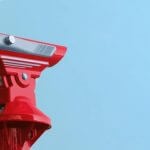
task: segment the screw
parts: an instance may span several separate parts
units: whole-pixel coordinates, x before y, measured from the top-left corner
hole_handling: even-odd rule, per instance
[[[23,80],[27,80],[28,79],[28,75],[26,73],[22,73],[22,78]]]
[[[14,36],[10,35],[9,36],[5,38],[5,43],[9,45],[14,44],[16,41]]]

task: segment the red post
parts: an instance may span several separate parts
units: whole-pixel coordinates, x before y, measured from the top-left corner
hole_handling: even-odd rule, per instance
[[[36,102],[34,90],[35,90],[35,82],[36,78],[40,77],[41,72],[46,68],[44,67],[49,67],[55,65],[64,55],[66,51],[66,47],[55,45],[51,45],[55,47],[55,52],[51,55],[49,57],[45,57],[37,55],[33,55],[24,53],[20,53],[12,51],[8,51],[0,47],[0,150],[30,150],[31,147],[36,141],[47,129],[51,128],[51,122],[49,118],[39,110],[36,106]],[[40,44],[49,46],[52,44],[38,42],[36,41],[15,37],[17,39],[34,44]],[[7,35],[2,34],[1,36],[7,37]],[[45,103],[47,101],[42,101]]]

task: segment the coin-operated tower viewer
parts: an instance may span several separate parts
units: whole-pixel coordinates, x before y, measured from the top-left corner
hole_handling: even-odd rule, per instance
[[[31,147],[35,142],[42,134],[45,131],[51,127],[51,122],[49,118],[42,112],[36,107],[36,102],[34,90],[35,90],[35,82],[36,78],[39,78],[41,73],[46,67],[50,67],[58,63],[65,54],[66,50],[66,47],[58,45],[41,42],[27,39],[13,36],[4,34],[0,34],[0,150],[30,150]],[[46,103],[46,101],[43,102]]]

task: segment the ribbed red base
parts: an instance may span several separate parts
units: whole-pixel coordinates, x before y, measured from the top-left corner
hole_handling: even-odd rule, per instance
[[[30,149],[33,144],[46,129],[47,127],[45,125],[41,125],[36,123],[26,122],[13,122],[2,123],[1,121],[0,126],[0,150],[30,150]]]
[[[3,150],[30,150],[30,147],[28,142],[27,141],[27,132],[26,134],[27,130],[26,129],[14,128],[2,128],[4,129],[0,129],[0,149]]]

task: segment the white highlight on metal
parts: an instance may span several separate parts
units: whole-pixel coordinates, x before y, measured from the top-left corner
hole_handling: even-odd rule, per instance
[[[6,38],[8,38],[8,42],[11,44],[14,44],[16,41],[14,36],[10,35]]]
[[[47,65],[50,63],[44,61],[34,60],[22,58],[15,57],[7,56],[0,56],[2,58],[12,60],[16,60],[21,61],[34,63]]]

